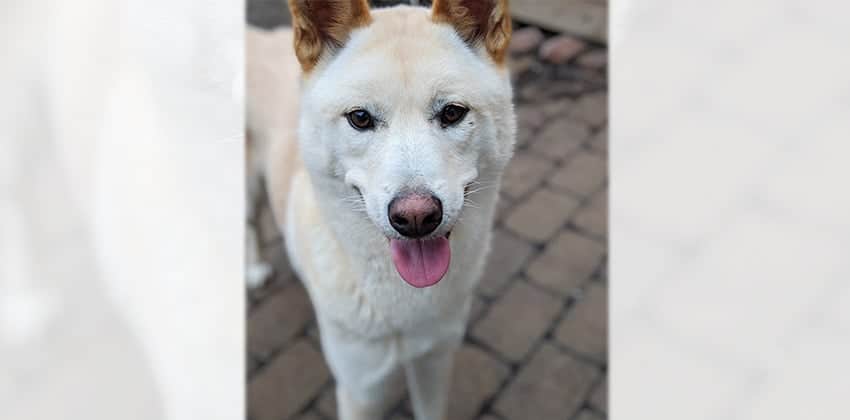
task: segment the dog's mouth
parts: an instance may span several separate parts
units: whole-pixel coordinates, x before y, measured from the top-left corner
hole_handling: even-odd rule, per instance
[[[392,261],[398,273],[406,283],[416,288],[427,288],[435,285],[443,279],[448,271],[451,259],[451,252],[450,239],[452,232],[451,227],[447,232],[416,239],[403,237],[399,235],[387,236]],[[361,200],[363,199],[362,191],[358,186],[352,185],[352,187]],[[467,185],[464,192],[470,187]]]
[[[397,271],[404,281],[415,288],[425,288],[437,284],[447,273],[451,258],[450,238],[451,231],[442,236],[425,239],[398,239],[390,238],[389,243],[393,262]]]
[[[398,273],[406,283],[417,288],[427,288],[435,285],[443,279],[448,271],[451,259],[451,251],[450,240],[452,229],[450,228],[447,232],[425,238],[411,239],[388,237],[392,260]],[[470,193],[471,186],[468,184],[464,186],[464,198]]]

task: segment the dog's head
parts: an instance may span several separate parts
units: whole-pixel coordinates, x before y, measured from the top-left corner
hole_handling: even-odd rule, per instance
[[[305,74],[299,134],[302,155],[311,175],[336,180],[351,196],[390,243],[389,248],[400,275],[416,288],[433,285],[445,275],[450,259],[449,236],[457,223],[468,194],[483,185],[493,187],[512,153],[514,124],[510,82],[504,60],[511,30],[507,0],[436,0],[432,8],[400,7],[370,11],[366,0],[290,1],[295,38],[295,50]]]

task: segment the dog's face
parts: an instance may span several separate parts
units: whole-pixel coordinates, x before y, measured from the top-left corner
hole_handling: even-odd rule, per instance
[[[502,62],[510,30],[505,1],[436,2],[432,11],[422,8],[400,7],[370,13],[363,1],[331,1],[322,12],[312,11],[298,1],[291,2],[296,30],[296,49],[306,74],[299,133],[305,163],[313,173],[339,180],[351,194],[340,198],[359,208],[390,241],[390,251],[401,276],[414,286],[423,287],[436,283],[447,270],[450,253],[448,240],[466,202],[466,193],[494,180],[478,178],[501,171],[512,151],[514,125],[510,83]],[[333,18],[335,23],[323,31],[321,20],[336,12],[348,14],[346,18]],[[317,37],[326,39],[318,56],[310,41]],[[346,30],[345,36],[332,33]]]

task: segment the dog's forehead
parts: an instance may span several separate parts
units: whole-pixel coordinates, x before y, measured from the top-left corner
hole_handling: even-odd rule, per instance
[[[482,82],[489,72],[495,76],[495,71],[480,58],[457,36],[449,25],[436,23],[431,19],[429,10],[424,8],[399,7],[376,10],[371,24],[355,31],[347,45],[341,50],[327,69],[327,75],[339,87],[344,88],[346,84],[354,89],[392,85],[405,90],[405,94],[415,94],[416,87],[433,89],[434,82],[449,90]]]
[[[426,48],[421,52],[426,53],[432,49],[446,48],[451,42],[451,30],[448,25],[435,23],[431,17],[429,10],[425,8],[400,6],[395,8],[377,9],[373,14],[372,22],[359,30],[358,39],[351,42],[353,48],[362,53],[392,50],[398,53],[410,52],[410,48]]]

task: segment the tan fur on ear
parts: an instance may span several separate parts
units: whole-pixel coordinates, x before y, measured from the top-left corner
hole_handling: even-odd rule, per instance
[[[512,30],[508,0],[435,0],[432,7],[432,18],[435,22],[451,24],[460,36],[471,46],[483,45],[497,64],[503,65]]]
[[[339,48],[345,43],[351,31],[356,28],[368,25],[372,21],[367,0],[288,0],[292,16],[294,36],[294,44],[296,55],[304,71],[309,72],[316,65],[326,48]]]

